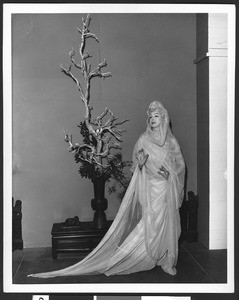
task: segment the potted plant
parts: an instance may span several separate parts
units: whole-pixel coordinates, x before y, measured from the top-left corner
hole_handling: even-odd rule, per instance
[[[88,13],[86,19],[82,18],[82,29],[77,28],[81,38],[79,48],[78,60],[75,58],[76,54],[74,48],[69,52],[70,64],[66,67],[61,66],[61,70],[74,81],[80,94],[81,101],[83,102],[85,109],[84,121],[77,125],[83,138],[82,143],[73,143],[71,134],[65,134],[65,140],[69,146],[69,151],[73,153],[76,163],[80,163],[79,172],[83,178],[87,178],[92,181],[94,188],[94,199],[91,200],[92,208],[95,210],[93,222],[93,227],[99,229],[106,227],[107,222],[104,210],[107,209],[108,203],[105,197],[105,188],[106,184],[111,183],[109,187],[109,192],[115,192],[117,184],[125,190],[129,181],[124,172],[124,168],[130,165],[130,161],[122,161],[122,154],[115,152],[121,149],[120,145],[122,134],[124,130],[119,129],[119,126],[127,122],[127,119],[119,121],[112,111],[106,107],[102,113],[94,119],[92,115],[93,108],[90,104],[90,91],[92,80],[97,77],[104,79],[111,76],[111,73],[102,71],[107,65],[106,59],[95,67],[93,69],[90,62],[91,55],[86,50],[86,41],[91,38],[98,42],[100,42],[96,35],[91,32],[89,27],[91,19]],[[77,71],[80,73],[83,82],[82,83],[74,73]]]

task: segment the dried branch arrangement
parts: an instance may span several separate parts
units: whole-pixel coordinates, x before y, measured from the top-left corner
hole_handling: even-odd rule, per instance
[[[84,119],[78,126],[83,137],[83,144],[73,142],[71,133],[65,135],[65,140],[69,146],[69,151],[73,152],[76,162],[82,163],[79,171],[82,177],[86,177],[92,180],[102,177],[106,180],[113,178],[122,186],[127,186],[128,180],[124,175],[123,171],[124,167],[130,165],[130,161],[123,162],[121,154],[118,153],[114,154],[111,150],[121,150],[120,144],[123,131],[117,127],[129,121],[126,119],[119,121],[112,111],[107,107],[100,115],[95,118],[91,117],[93,108],[90,104],[90,91],[92,79],[98,77],[104,79],[111,76],[111,72],[103,72],[103,69],[108,65],[105,59],[93,68],[90,62],[92,56],[86,51],[86,43],[88,39],[93,39],[99,44],[97,36],[90,31],[90,23],[91,19],[88,13],[86,19],[82,18],[82,28],[77,28],[81,38],[79,47],[78,62],[76,58],[76,52],[73,47],[69,53],[70,63],[66,68],[61,65],[62,72],[71,78],[75,82],[76,86],[80,93],[80,97],[85,106],[85,114]],[[82,81],[74,74],[75,71],[80,72]],[[113,185],[111,191],[114,191],[115,185]]]

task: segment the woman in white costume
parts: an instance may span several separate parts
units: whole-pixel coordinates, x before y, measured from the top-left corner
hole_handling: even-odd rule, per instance
[[[178,253],[178,240],[181,232],[179,210],[182,203],[184,190],[185,163],[178,143],[170,130],[168,113],[159,101],[154,101],[149,106],[146,132],[140,136],[134,148],[133,155],[133,165],[131,169],[133,173],[130,183],[118,212],[113,223],[104,237],[96,248],[81,261],[67,268],[55,271],[28,275],[29,276],[44,278],[63,276],[94,275],[102,273],[108,276],[113,275],[122,275],[151,269],[158,265],[167,273],[175,276]]]

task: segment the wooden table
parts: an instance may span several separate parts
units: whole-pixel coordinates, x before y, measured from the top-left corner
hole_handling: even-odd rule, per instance
[[[98,230],[92,228],[92,222],[81,222],[79,226],[64,226],[64,223],[54,223],[51,233],[52,235],[52,258],[57,260],[57,253],[84,252],[89,252],[93,250],[97,245],[103,237],[112,223],[112,221],[107,221],[107,228]]]

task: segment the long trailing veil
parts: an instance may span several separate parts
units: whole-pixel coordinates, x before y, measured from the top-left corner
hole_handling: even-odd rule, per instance
[[[184,180],[184,162],[180,148],[170,129],[168,115],[162,104],[158,102],[164,114],[164,122],[162,122],[160,137],[156,138],[154,137],[151,130],[148,125],[146,132],[141,135],[134,148],[133,155],[133,165],[132,167],[133,175],[118,212],[111,226],[97,247],[82,260],[75,264],[63,269],[50,272],[33,274],[27,276],[46,278],[61,276],[92,275],[102,273],[107,275],[118,274],[125,274],[142,270],[152,268],[156,265],[165,265],[170,268],[176,265],[178,254],[178,239],[180,235],[180,222],[178,210],[182,203],[183,198]],[[130,235],[137,235],[140,230],[146,254],[150,261],[147,266],[141,265],[140,269],[128,267],[125,271],[125,262],[132,261],[132,266],[136,258],[136,253],[125,251],[125,244],[133,243],[134,239]],[[149,156],[145,165],[141,171],[138,167],[138,162],[136,156],[137,152],[142,149]],[[161,165],[169,172],[170,176],[166,181],[158,172]],[[166,207],[165,214],[159,217],[163,207]]]

